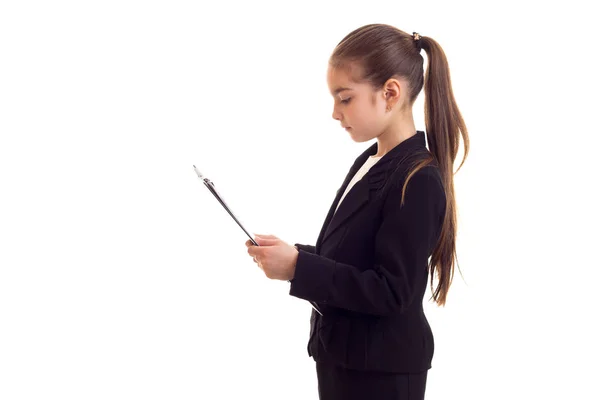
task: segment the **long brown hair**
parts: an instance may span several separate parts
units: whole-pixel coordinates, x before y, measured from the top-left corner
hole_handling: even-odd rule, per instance
[[[352,31],[336,46],[330,58],[330,64],[335,68],[355,66],[361,71],[358,80],[370,83],[374,89],[380,89],[388,79],[396,76],[405,78],[409,84],[409,102],[411,107],[424,86],[426,136],[431,156],[417,163],[409,173],[403,188],[403,199],[407,182],[418,170],[435,161],[439,168],[446,197],[446,213],[438,242],[431,257],[429,268],[433,298],[439,306],[445,305],[448,292],[453,279],[456,255],[457,211],[453,178],[454,174],[453,167],[458,151],[461,135],[464,143],[464,154],[463,159],[456,172],[462,167],[469,150],[469,139],[467,129],[454,97],[447,59],[440,45],[430,37],[406,33],[393,26],[382,24],[369,24]],[[421,53],[421,49],[425,50],[428,60],[428,68],[424,74],[424,59]],[[434,275],[438,276],[438,284],[435,290],[433,286]]]

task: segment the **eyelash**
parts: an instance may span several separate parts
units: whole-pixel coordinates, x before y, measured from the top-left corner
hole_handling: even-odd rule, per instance
[[[350,102],[351,98],[347,98],[349,99],[341,100],[341,103],[346,104]]]

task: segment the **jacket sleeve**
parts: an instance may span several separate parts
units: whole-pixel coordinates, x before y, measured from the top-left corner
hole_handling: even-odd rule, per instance
[[[383,206],[382,222],[376,233],[375,239],[375,262],[372,268],[362,271],[353,266],[302,250],[299,251],[294,277],[292,281],[289,294],[296,297],[358,312],[383,316],[403,312],[415,299],[415,295],[427,281],[427,267],[430,254],[436,243],[444,217],[446,199],[441,182],[433,167],[425,167],[413,175],[407,185],[404,203],[401,207],[402,186],[398,185],[390,189]]]
[[[299,250],[303,250],[310,253],[315,254],[316,252],[316,247],[313,245],[311,245],[296,243],[294,244],[298,249]]]

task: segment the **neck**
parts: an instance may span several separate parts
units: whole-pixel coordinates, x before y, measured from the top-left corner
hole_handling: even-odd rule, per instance
[[[416,129],[411,111],[405,115],[398,115],[396,119],[390,123],[390,124],[377,138],[378,143],[377,148],[377,154],[373,155],[376,157],[380,157],[384,155],[403,141],[415,135],[416,133]]]

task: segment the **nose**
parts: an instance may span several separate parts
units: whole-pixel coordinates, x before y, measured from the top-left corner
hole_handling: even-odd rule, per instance
[[[341,121],[341,113],[338,112],[334,106],[334,108],[332,114],[332,118],[336,120]]]

